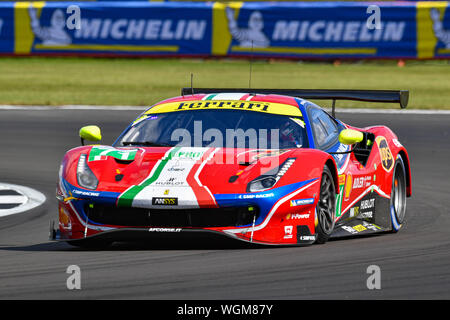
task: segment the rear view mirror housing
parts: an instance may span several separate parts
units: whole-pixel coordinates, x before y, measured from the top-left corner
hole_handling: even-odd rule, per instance
[[[339,136],[339,140],[342,144],[351,145],[363,141],[364,137],[363,133],[359,131],[351,129],[345,129],[340,132]]]
[[[90,126],[85,126],[80,129],[79,134],[79,135],[81,139],[81,144],[84,145],[84,140],[93,141],[99,141],[102,139],[101,130],[98,126],[94,125],[88,125]]]

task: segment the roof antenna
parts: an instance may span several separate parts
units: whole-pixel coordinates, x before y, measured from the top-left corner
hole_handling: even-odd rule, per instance
[[[249,79],[249,89],[251,89],[251,85],[252,73],[252,68],[253,52],[253,46],[254,48],[253,43],[254,43],[252,39],[251,43],[252,45],[251,49],[252,48],[251,52],[250,61]]]
[[[194,95],[193,82],[193,73],[191,73],[191,94]]]

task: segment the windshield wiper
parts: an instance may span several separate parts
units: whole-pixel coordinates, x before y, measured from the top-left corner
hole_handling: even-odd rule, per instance
[[[164,143],[148,141],[125,141],[121,144],[125,146],[132,145],[141,145],[146,146],[163,147],[171,147],[175,146],[167,143]]]

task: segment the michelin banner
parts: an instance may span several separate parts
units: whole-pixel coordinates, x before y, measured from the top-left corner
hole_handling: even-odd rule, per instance
[[[310,59],[363,58],[397,59],[404,58],[417,59],[450,58],[450,11],[448,2],[248,2],[128,2],[34,2],[0,2],[0,54],[13,55],[100,55],[117,56],[121,55],[199,57],[248,57]]]

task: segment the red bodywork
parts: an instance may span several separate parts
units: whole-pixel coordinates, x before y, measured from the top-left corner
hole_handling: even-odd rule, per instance
[[[378,142],[374,142],[372,149],[365,165],[352,153],[346,154],[344,164],[339,167],[334,156],[326,152],[315,149],[294,149],[271,152],[260,150],[232,149],[222,148],[205,150],[201,158],[193,160],[189,165],[189,173],[185,173],[186,183],[195,196],[200,209],[216,208],[233,203],[248,206],[260,206],[265,208],[265,212],[260,212],[259,218],[250,225],[238,226],[205,227],[201,228],[189,227],[176,228],[160,226],[142,225],[128,226],[100,223],[88,220],[84,213],[80,212],[81,204],[94,206],[98,202],[118,203],[118,195],[122,195],[131,187],[143,183],[152,173],[155,168],[170,151],[169,147],[123,147],[118,150],[138,149],[133,161],[119,161],[113,157],[106,157],[100,160],[89,162],[89,166],[99,181],[96,190],[85,190],[77,182],[77,165],[81,154],[89,154],[93,146],[82,146],[70,150],[64,155],[57,192],[59,203],[59,230],[61,239],[70,240],[81,239],[121,229],[146,230],[150,233],[175,233],[195,230],[220,232],[221,234],[246,241],[267,244],[305,244],[314,242],[316,219],[315,209],[317,204],[321,177],[325,165],[332,171],[338,197],[336,216],[337,226],[345,219],[349,219],[349,213],[366,195],[374,193],[379,197],[389,200],[391,194],[392,178],[392,168],[390,164],[398,157],[402,157],[406,169],[407,181],[407,195],[411,196],[411,177],[408,154],[391,130],[383,126],[360,128],[346,127],[371,133],[378,139],[386,141],[387,147],[380,148]],[[290,158],[296,159],[286,172],[272,189],[265,191],[257,198],[246,190],[248,183],[264,173],[280,165]],[[297,105],[293,97],[271,96],[257,96],[251,101],[265,101]],[[195,95],[166,100],[160,103],[182,101],[201,100],[205,95]],[[315,199],[301,205],[293,205],[291,200]],[[166,192],[181,189],[161,187]],[[230,177],[238,177],[231,183]],[[240,99],[248,99],[248,95]],[[121,178],[118,182],[118,174]]]

